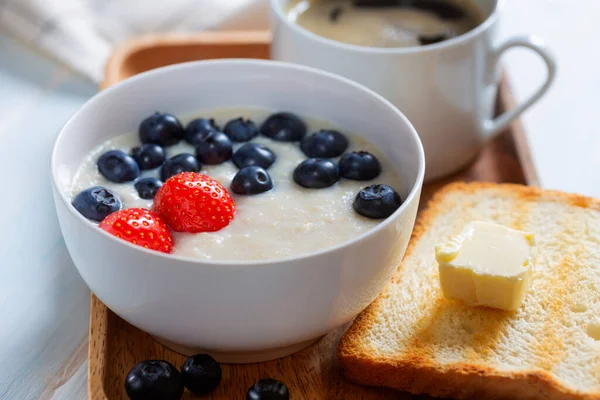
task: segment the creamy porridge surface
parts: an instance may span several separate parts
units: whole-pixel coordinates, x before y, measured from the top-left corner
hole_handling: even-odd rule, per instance
[[[308,157],[300,150],[298,142],[278,142],[260,135],[251,141],[269,147],[277,156],[277,160],[268,170],[275,186],[271,191],[257,195],[238,195],[230,191],[236,204],[237,214],[231,224],[220,231],[196,234],[173,232],[175,246],[172,254],[204,260],[255,260],[276,259],[305,254],[341,244],[359,236],[381,222],[360,216],[353,210],[352,203],[360,189],[375,183],[387,184],[402,193],[399,177],[390,163],[379,150],[358,136],[344,132],[351,143],[348,150],[366,150],[378,157],[382,167],[382,173],[371,181],[357,181],[342,179],[331,187],[323,189],[306,189],[296,184],[292,177],[295,167]],[[132,182],[119,184],[108,181],[97,171],[96,162],[101,154],[109,150],[122,150],[128,153],[132,147],[141,145],[136,132],[118,136],[93,149],[77,171],[71,190],[72,196],[92,186],[104,186],[114,191],[121,198],[124,208],[141,207],[151,209],[153,200],[140,199]],[[272,111],[250,109],[228,109],[201,113],[193,117],[213,117],[221,127],[230,119],[242,116],[251,118],[259,125]],[[200,172],[218,180],[227,190],[238,168],[229,161],[219,165],[202,165]],[[183,141],[176,145],[165,148],[168,158],[180,153],[195,154],[193,146]],[[309,134],[319,129],[334,128],[329,124],[304,118]],[[160,168],[149,171],[142,171],[141,177],[158,176]],[[234,151],[244,144],[235,143]],[[183,118],[183,124],[194,118]]]

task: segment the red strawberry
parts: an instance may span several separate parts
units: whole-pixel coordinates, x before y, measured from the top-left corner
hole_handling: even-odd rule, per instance
[[[100,228],[119,238],[134,244],[153,250],[160,251],[166,253],[171,253],[173,246],[173,240],[166,224],[160,216],[149,210],[142,208],[130,208],[112,213],[99,224]]]
[[[226,189],[218,182],[208,176],[193,172],[183,172],[168,179],[155,195],[153,210],[163,217],[169,226],[174,230],[180,232],[208,232],[217,231],[227,226],[233,219],[236,211],[234,202]]]

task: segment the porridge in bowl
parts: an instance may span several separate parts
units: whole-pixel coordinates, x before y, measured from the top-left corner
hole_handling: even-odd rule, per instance
[[[326,122],[266,110],[246,108],[208,111],[180,122],[170,114],[154,114],[142,122],[139,133],[127,133],[113,138],[92,150],[78,169],[71,188],[72,204],[85,216],[113,234],[126,236],[130,229],[157,224],[163,233],[143,232],[139,245],[151,234],[166,238],[153,249],[201,260],[257,260],[278,259],[307,254],[350,241],[376,226],[399,207],[402,201],[396,191],[400,191],[402,182],[388,159],[378,149],[356,134],[341,132]],[[207,192],[206,203],[197,202],[196,196],[184,205],[175,198],[183,193],[202,195]],[[206,223],[192,209],[210,203],[212,207]],[[127,226],[123,232],[121,222]]]

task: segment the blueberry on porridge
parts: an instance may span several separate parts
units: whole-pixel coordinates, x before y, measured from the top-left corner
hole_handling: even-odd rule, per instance
[[[75,209],[88,219],[92,221],[99,222],[112,213],[121,209],[122,203],[119,197],[112,191],[104,187],[96,186],[84,190],[80,192],[73,198],[72,203]]]
[[[214,119],[201,118],[197,118],[189,122],[186,128],[185,135],[185,140],[192,145],[196,145],[201,142],[207,133],[213,131],[222,131],[216,123]]]
[[[120,150],[112,150],[103,154],[98,160],[97,164],[99,172],[109,181],[119,183],[127,182],[135,180],[140,174],[140,168],[137,163],[132,157]]]
[[[231,188],[235,193],[244,195],[245,194],[259,194],[271,190],[273,187],[273,183],[270,176],[266,170],[259,166],[249,166],[241,169],[234,177],[231,184]]]
[[[294,175],[293,176],[296,183],[306,188],[319,189],[330,187],[340,180],[338,165],[336,163],[328,159],[309,158],[301,163],[294,171]]]
[[[258,129],[255,123],[251,120],[240,117],[229,121],[225,126],[223,130],[226,135],[234,142],[246,142],[252,139],[258,135]]]
[[[328,158],[337,157],[343,154],[348,147],[349,143],[346,137],[338,131],[332,130],[321,130],[304,138],[301,143],[301,149],[308,157],[319,158]]]
[[[366,151],[353,151],[342,156],[339,165],[340,175],[347,179],[357,180],[362,181],[374,179],[381,173],[381,166],[379,160],[372,154]]]
[[[134,186],[137,191],[140,198],[143,199],[153,199],[160,188],[162,187],[163,183],[162,181],[156,178],[152,177],[146,177],[140,179],[135,182]]]
[[[216,131],[209,131],[201,139],[197,140],[196,147],[196,156],[200,163],[211,165],[219,164],[232,158],[232,142],[226,134]]]
[[[169,159],[162,165],[160,173],[160,177],[163,182],[167,180],[171,177],[175,175],[179,174],[183,172],[198,172],[201,168],[201,166],[197,159],[192,154],[186,153],[183,153],[176,155]]]
[[[396,191],[388,185],[376,184],[360,190],[353,203],[354,209],[360,214],[366,217],[376,219],[381,219],[386,218],[402,205],[402,200]]]
[[[282,112],[271,115],[261,126],[261,133],[265,136],[278,141],[299,141],[305,136],[307,129],[306,125],[300,118],[289,112]]]
[[[138,129],[139,137],[142,143],[151,143],[158,144],[162,146],[171,146],[180,142],[185,137],[185,132],[181,123],[176,117],[170,114],[157,112],[142,121]]]
[[[166,158],[166,153],[164,149],[160,146],[156,144],[148,143],[133,148],[130,153],[137,163],[141,170],[150,170],[156,168],[160,166],[165,162]]]
[[[156,112],[140,123],[138,135],[131,133],[113,137],[90,152],[76,173],[71,190],[73,206],[83,215],[109,233],[133,244],[154,250],[202,260],[248,261],[283,258],[317,251],[346,242],[369,231],[403,204],[397,191],[402,183],[394,167],[384,154],[362,137],[338,129],[327,122],[300,117],[289,112],[277,112],[248,108],[207,111],[201,117],[183,119],[186,127],[172,114]]]
[[[259,166],[267,170],[276,160],[276,154],[266,146],[255,143],[248,143],[241,146],[234,154],[232,159],[236,166],[241,169],[242,168],[252,166]]]

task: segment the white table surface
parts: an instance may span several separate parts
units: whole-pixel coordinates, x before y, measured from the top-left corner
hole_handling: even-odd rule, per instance
[[[502,21],[502,36],[526,34],[536,34],[543,38],[555,54],[558,64],[558,73],[554,85],[546,96],[521,118],[527,132],[534,162],[543,187],[578,193],[600,198],[600,174],[595,173],[600,165],[600,126],[598,122],[600,102],[600,53],[598,42],[600,38],[600,0],[506,0],[506,6]],[[506,65],[517,99],[526,97],[543,79],[544,69],[540,61],[525,51],[515,50],[505,56]]]
[[[87,349],[87,334],[89,315],[89,292],[72,263],[64,245],[55,216],[49,177],[50,150],[55,137],[64,122],[83,102],[96,92],[95,85],[46,57],[0,33],[0,137],[4,138],[0,151],[0,171],[3,184],[0,199],[0,247],[3,256],[0,270],[0,400],[51,399],[86,399]],[[600,196],[600,175],[594,173],[600,159],[596,155],[600,149],[598,110],[600,103],[600,54],[597,49],[600,32],[600,0],[507,0],[502,36],[534,32],[545,38],[556,54],[560,68],[558,79],[550,93],[523,118],[542,186]],[[527,54],[517,51],[506,56],[508,71],[513,81],[517,99],[522,98],[542,80],[543,67]]]

